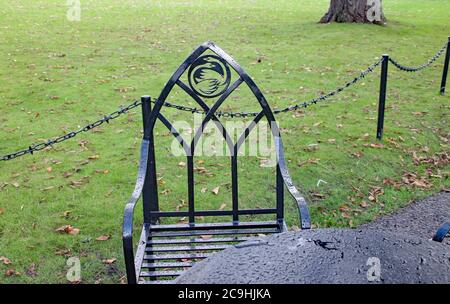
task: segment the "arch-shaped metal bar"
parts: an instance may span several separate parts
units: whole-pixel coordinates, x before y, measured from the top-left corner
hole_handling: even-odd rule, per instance
[[[150,145],[148,140],[144,139],[141,146],[141,153],[138,174],[134,190],[130,198],[125,207],[122,234],[124,252],[128,282],[132,284],[136,284],[137,276],[136,270],[141,267],[136,267],[134,258],[132,237],[133,233],[133,217],[136,204],[141,195],[144,186],[147,169],[148,154]]]
[[[186,156],[188,156],[190,152],[190,147],[187,143],[182,136],[172,124],[160,113],[158,116],[159,120],[163,123],[170,132],[177,140],[180,144],[184,150],[186,154]]]
[[[253,129],[264,116],[265,115],[263,111],[256,116],[244,131],[240,136],[238,139],[238,140],[235,145],[235,148],[238,152],[241,146],[245,141]]]
[[[440,227],[439,228],[433,238],[433,241],[442,242],[446,236],[450,231],[450,220],[449,220]]]
[[[309,212],[306,200],[302,196],[295,186],[289,174],[285,159],[283,146],[282,142],[281,137],[275,137],[275,144],[277,153],[277,157],[278,165],[280,172],[282,178],[288,190],[291,195],[295,200],[299,209],[300,215],[300,221],[302,229],[311,229],[311,224]]]
[[[208,122],[211,118],[215,123],[217,127],[222,134],[226,142],[231,154],[232,152],[233,142],[222,123],[220,121],[215,114],[216,109],[209,117]],[[178,80],[177,83],[180,88],[181,88],[199,104],[206,113],[209,113],[211,110],[209,106],[185,84],[182,81]],[[199,139],[202,134],[202,132],[206,126],[205,121],[208,114],[202,122],[202,126],[195,133],[195,135],[191,143],[191,152],[193,156],[195,147]],[[225,96],[221,103],[232,93],[233,90],[229,92],[227,96]],[[195,142],[195,139],[198,134],[198,138]],[[223,94],[225,95],[228,91]]]
[[[202,122],[200,127],[195,133],[194,137],[191,143],[191,151],[193,155],[196,146],[202,134],[204,129],[210,120],[215,117],[215,113],[222,104],[237,87],[242,83],[242,79],[240,78],[234,82],[220,97],[210,109],[200,98],[194,98],[207,112],[205,117]],[[231,138],[227,134],[225,129],[221,123],[220,124],[221,130],[225,136],[225,138],[230,149],[230,153],[232,153],[233,143]],[[181,83],[184,90],[192,91],[180,81],[176,83]]]
[[[267,101],[262,93],[258,87],[251,78],[237,62],[220,48],[213,43],[209,41],[209,49],[225,60],[229,65],[231,65],[236,72],[240,77],[245,82],[256,98],[262,108],[265,115],[267,119],[271,126],[272,133],[274,137],[279,136],[278,125],[271,123],[276,121],[273,113]]]
[[[177,84],[200,105],[207,114],[203,120],[200,127],[196,131],[191,143],[191,153],[187,163],[188,167],[188,182],[189,204],[189,211],[193,213],[190,216],[190,222],[194,222],[195,218],[194,217],[194,187],[193,161],[195,149],[201,137],[206,126],[211,119],[213,120],[227,143],[231,156],[232,198],[233,220],[234,222],[238,222],[239,216],[238,212],[237,171],[237,156],[233,148],[233,141],[224,127],[215,114],[217,110],[221,105],[238,86],[242,83],[242,79],[238,78],[219,98],[211,108],[185,84],[181,81],[177,79]]]

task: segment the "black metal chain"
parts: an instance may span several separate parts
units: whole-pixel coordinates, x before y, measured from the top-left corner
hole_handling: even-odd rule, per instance
[[[343,85],[328,93],[304,102],[300,103],[281,109],[274,109],[274,114],[284,113],[297,110],[301,108],[305,108],[311,105],[325,100],[338,94],[346,89],[362,80],[366,76],[373,71],[383,62],[383,58],[382,58],[370,66],[365,70],[363,71],[359,75],[352,80],[347,82]],[[257,116],[260,112],[222,112],[220,111],[215,114],[218,117],[252,117]],[[168,102],[164,102],[164,106],[175,109],[192,113],[205,114],[207,113],[201,109],[179,105]],[[156,99],[151,102],[156,103]]]
[[[28,154],[33,154],[33,153],[44,149],[55,144],[60,143],[74,137],[80,133],[89,131],[93,129],[98,127],[104,123],[109,123],[109,121],[113,120],[135,108],[141,105],[141,101],[135,101],[127,106],[122,107],[118,110],[113,112],[94,122],[87,125],[86,126],[75,131],[70,132],[56,138],[47,141],[42,143],[34,144],[28,147],[28,149],[24,149],[1,157],[0,161],[5,161],[9,160]]]
[[[410,67],[402,65],[395,60],[393,58],[389,57],[389,61],[396,67],[400,70],[402,71],[411,72],[417,72],[422,70],[428,67],[432,64],[438,59],[440,58],[445,51],[447,47],[448,43],[444,43],[446,44],[431,58],[425,63],[419,66],[415,67]]]
[[[80,133],[89,131],[100,126],[101,125],[117,118],[123,114],[141,105],[141,101],[137,100],[132,103],[106,116],[75,131],[70,132],[58,137],[42,143],[34,144],[25,149],[5,155],[0,158],[0,161],[8,161],[27,154],[32,154],[53,145],[67,140],[74,137]],[[328,93],[307,101],[281,109],[274,109],[274,114],[284,113],[297,110],[300,108],[305,108],[311,105],[325,100],[340,93],[341,92],[360,81],[368,74],[374,71],[376,67],[380,65],[384,59],[380,59],[365,70],[352,80]],[[260,112],[218,112],[215,116],[224,117],[244,117],[257,116]],[[166,101],[163,106],[193,113],[205,114],[204,110],[173,104]]]

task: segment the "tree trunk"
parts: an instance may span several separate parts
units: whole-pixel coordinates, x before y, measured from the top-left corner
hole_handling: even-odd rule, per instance
[[[382,25],[386,24],[386,19],[383,13],[382,6],[382,0],[331,0],[328,12],[324,15],[320,21],[320,23],[328,23],[332,22],[347,23],[372,23]]]

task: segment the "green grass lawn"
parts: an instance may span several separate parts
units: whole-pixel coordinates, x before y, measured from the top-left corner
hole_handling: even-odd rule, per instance
[[[156,97],[171,74],[196,46],[207,40],[213,40],[238,61],[262,89],[272,108],[280,108],[320,95],[351,79],[386,52],[406,65],[422,64],[444,45],[450,32],[450,0],[413,1],[399,0],[384,1],[384,9],[389,22],[386,27],[350,24],[318,25],[317,21],[327,9],[329,0],[232,1],[192,0],[187,1],[101,0],[82,1],[81,22],[68,22],[66,1],[31,0],[11,1],[0,0],[0,155],[64,133],[92,121],[145,94]],[[442,59],[426,70],[412,75],[390,68],[385,134],[382,146],[375,139],[379,77],[379,70],[354,87],[327,102],[298,112],[278,115],[291,175],[309,202],[314,227],[353,227],[395,210],[414,200],[448,187],[449,96],[438,96],[443,63]],[[0,164],[0,255],[12,260],[8,266],[0,261],[0,283],[66,283],[68,256],[81,257],[82,283],[120,283],[125,275],[122,253],[121,230],[124,204],[134,188],[141,135],[141,115],[139,109],[107,125],[42,152]],[[182,202],[187,199],[186,174],[179,164],[184,159],[170,155],[171,139],[163,127],[157,126],[156,146],[162,209],[185,209]],[[224,204],[231,206],[229,160],[225,157],[203,157],[195,160],[207,171],[196,175],[196,198],[202,209],[218,209]],[[240,201],[246,206],[271,207],[275,196],[273,170],[260,167],[260,158],[244,156],[240,163]],[[257,110],[258,106],[247,92],[224,104],[227,110]],[[289,227],[298,226],[298,213],[293,201],[286,197],[286,216]],[[190,114],[164,109],[165,115],[173,120],[191,120]],[[55,228],[70,224],[81,231],[76,235],[56,233]],[[194,106],[183,94],[175,94],[170,101]],[[310,144],[318,144],[316,151],[307,151]],[[113,264],[105,264],[104,259],[118,259]],[[95,240],[102,235],[110,236],[106,241]],[[6,275],[7,269],[14,269],[18,274]],[[211,190],[219,186],[219,192],[216,196]],[[136,228],[141,224],[137,216]]]

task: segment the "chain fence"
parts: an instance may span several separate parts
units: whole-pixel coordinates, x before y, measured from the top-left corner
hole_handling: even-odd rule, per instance
[[[395,67],[402,71],[411,72],[417,72],[423,70],[427,68],[442,56],[446,50],[448,46],[448,43],[444,43],[446,44],[431,58],[425,63],[419,66],[415,67],[409,67],[401,64],[397,61],[394,59],[390,57],[389,60]]]
[[[27,154],[33,154],[33,153],[62,142],[72,138],[81,133],[89,131],[98,127],[104,123],[109,123],[109,121],[116,119],[122,115],[137,107],[141,105],[141,101],[134,101],[134,102],[125,107],[121,107],[119,110],[115,111],[108,115],[75,131],[69,132],[63,135],[47,141],[42,143],[34,144],[30,146],[26,149],[21,150],[5,155],[0,158],[0,161],[8,161]]]
[[[75,131],[70,132],[45,142],[30,145],[27,149],[20,150],[0,157],[0,161],[6,161],[42,150],[72,138],[81,133],[89,131],[96,128],[105,123],[108,123],[142,104],[141,100],[135,100],[134,102],[115,111],[94,122],[87,125]],[[305,108],[327,100],[359,82],[369,74],[375,71],[375,69],[383,63],[384,59],[381,58],[364,70],[355,78],[341,86],[325,94],[303,102],[280,109],[274,109],[272,113],[277,114],[295,111],[301,108]],[[426,63],[417,67],[410,67],[402,65],[390,57],[389,60],[394,66],[403,71],[412,72],[416,72],[425,69],[435,62],[445,51],[448,46],[448,42]],[[256,117],[260,112],[224,112],[220,111],[216,113],[217,117],[243,118],[248,117]],[[164,106],[191,113],[206,114],[204,110],[193,107],[186,106],[165,102]],[[157,101],[152,100],[153,104]]]

